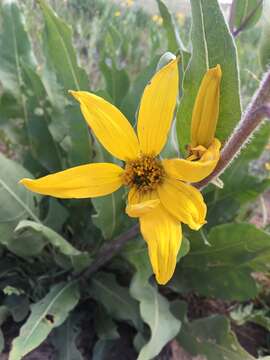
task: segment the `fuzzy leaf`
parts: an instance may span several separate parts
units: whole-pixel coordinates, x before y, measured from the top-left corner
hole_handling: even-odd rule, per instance
[[[79,300],[79,293],[77,284],[73,283],[62,283],[52,287],[49,293],[42,299],[31,307],[31,313],[25,324],[21,327],[19,335],[13,340],[9,360],[20,360],[27,354],[41,344],[47,337],[53,328],[60,326],[66,319],[70,312],[77,304]]]
[[[130,320],[137,329],[140,326],[139,311],[137,302],[133,299],[130,296],[127,288],[120,286],[116,280],[115,275],[102,272],[100,272],[92,278],[90,292],[91,296],[97,301],[101,303],[106,309],[109,315],[113,318],[120,320]]]
[[[229,320],[224,316],[216,315],[188,322],[185,313],[185,306],[186,304],[181,301],[177,300],[172,303],[172,310],[175,315],[181,318],[182,322],[182,327],[177,339],[179,341],[180,345],[192,355],[200,355],[204,357],[208,360],[255,360],[255,358],[245,351],[238,342],[236,336],[231,330]]]
[[[202,240],[198,238],[194,238],[191,242],[191,250],[188,255],[181,260],[177,268],[176,273],[169,285],[173,289],[178,292],[196,291],[201,294],[210,297],[214,297],[229,300],[234,300],[245,301],[253,298],[257,295],[259,290],[252,276],[252,272],[259,271],[268,271],[270,258],[270,235],[250,224],[225,224],[212,228],[209,234],[208,239],[210,246],[206,246]]]
[[[47,76],[47,83],[53,80],[53,85],[47,87],[58,90],[55,85],[55,81],[60,85],[62,93],[68,96],[68,90],[83,90],[87,91],[89,87],[87,76],[85,71],[78,66],[76,56],[72,42],[72,32],[70,28],[62,19],[57,16],[44,0],[39,0],[39,2],[45,22],[45,26],[43,34],[43,46],[46,58]],[[89,162],[91,155],[90,141],[88,132],[88,128],[80,112],[77,102],[75,106],[69,107],[63,111],[68,128],[68,133],[71,139],[70,158],[71,165],[78,165]],[[70,100],[74,105],[75,103],[70,97]]]
[[[138,360],[148,360],[152,359],[159,354],[163,347],[172,339],[176,336],[180,329],[181,323],[170,312],[168,300],[159,293],[157,287],[151,285],[148,281],[152,273],[146,249],[146,247],[138,247],[133,252],[130,248],[126,248],[125,254],[131,263],[135,266],[137,271],[134,276],[131,283],[130,290],[131,295],[140,303],[140,311],[142,319],[148,324],[151,330],[151,335],[149,340],[141,349],[139,353]]]
[[[13,237],[13,231],[19,220],[24,219],[31,218],[38,221],[37,212],[35,205],[35,196],[24,188],[23,186],[18,184],[19,180],[24,177],[32,177],[32,175],[22,167],[22,166],[0,154],[0,166],[1,170],[0,177],[0,202],[6,206],[0,206],[0,231],[1,235],[0,240],[2,244],[9,246],[9,242]]]
[[[263,8],[263,0],[235,0],[234,3],[234,8],[233,12],[234,14],[233,19],[232,19],[235,30],[238,30],[240,27],[244,30],[248,29],[256,25],[256,24],[259,20],[262,14]]]
[[[191,34],[192,46],[192,53],[190,61],[184,76],[183,89],[184,93],[180,104],[177,116],[177,132],[179,145],[184,154],[186,150],[186,145],[190,144],[190,134],[192,110],[201,81],[207,69],[220,64],[222,71],[220,110],[219,120],[217,126],[216,137],[222,141],[226,140],[239,120],[241,115],[241,109],[239,93],[239,83],[237,57],[235,45],[217,0],[191,0],[192,14],[192,30]]]

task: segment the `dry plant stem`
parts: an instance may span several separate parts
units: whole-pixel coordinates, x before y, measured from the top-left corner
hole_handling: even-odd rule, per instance
[[[244,114],[239,124],[224,147],[219,161],[213,173],[202,181],[193,185],[200,189],[204,187],[212,180],[221,174],[227,167],[245,144],[256,129],[263,122],[264,118],[270,118],[270,70],[266,75],[247,110]],[[84,280],[99,269],[118,253],[127,242],[137,236],[139,232],[139,225],[136,224],[124,233],[109,242],[104,244],[96,255],[96,258],[88,268],[77,274],[73,278],[73,280]]]
[[[82,280],[87,278],[90,275],[95,272],[106,263],[119,252],[124,245],[130,240],[137,236],[139,232],[139,227],[137,223],[124,233],[120,235],[114,239],[104,244],[99,251],[95,259],[88,268],[77,274],[73,277],[74,280],[78,279]]]

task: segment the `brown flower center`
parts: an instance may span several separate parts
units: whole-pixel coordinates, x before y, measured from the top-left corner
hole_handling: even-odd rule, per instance
[[[125,167],[125,171],[123,175],[123,180],[124,184],[131,187],[134,186],[140,191],[144,192],[149,191],[156,189],[158,185],[162,183],[165,173],[164,169],[161,163],[161,161],[151,156],[144,155],[139,158],[135,160],[128,161]]]

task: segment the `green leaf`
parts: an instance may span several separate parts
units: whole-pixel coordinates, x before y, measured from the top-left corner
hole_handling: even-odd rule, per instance
[[[230,321],[224,316],[216,315],[188,322],[186,315],[182,319],[183,313],[181,317],[182,323],[182,327],[177,339],[182,347],[192,355],[202,355],[209,360],[255,360],[255,358],[245,351],[239,344],[235,335],[230,328]],[[174,314],[179,317],[179,313],[182,313],[185,305],[182,301],[177,300],[172,303],[172,309]]]
[[[109,315],[104,307],[100,304],[98,304],[97,312],[96,310],[95,313],[95,327],[97,334],[98,338],[101,340],[111,340],[119,338],[119,334],[117,330],[117,327],[115,323]]]
[[[264,5],[263,28],[260,40],[259,48],[260,62],[263,69],[263,70],[267,70],[269,68],[270,62],[270,46],[269,42],[270,34],[270,21],[269,16],[270,10],[270,6],[269,2],[268,2],[264,4]]]
[[[226,140],[239,120],[241,115],[241,109],[239,93],[239,83],[237,57],[235,45],[217,0],[191,0],[192,14],[192,29],[191,36],[193,52],[189,64],[184,76],[183,89],[184,93],[179,108],[177,116],[177,131],[178,139],[181,150],[185,153],[186,149],[186,145],[190,143],[190,132],[192,111],[199,87],[202,79],[207,69],[220,64],[222,71],[222,75],[220,109],[220,113],[217,126],[216,137],[222,141]]]
[[[129,219],[125,213],[125,191],[123,187],[118,190],[108,195],[101,197],[90,199],[96,211],[96,214],[92,215],[92,220],[95,225],[101,230],[102,234],[105,239],[110,239],[122,232],[130,223]],[[96,162],[107,162],[114,163],[115,161],[111,155],[96,141],[95,142],[96,156],[94,160]]]
[[[268,271],[270,255],[270,235],[252,225],[251,224],[225,224],[212,228],[209,234],[208,239],[210,246],[206,246],[202,240],[195,237],[191,242],[191,249],[188,255],[181,260],[177,267],[176,273],[169,285],[173,290],[181,293],[191,291],[196,291],[200,294],[210,297],[214,297],[222,299],[243,301],[251,299],[257,296],[259,290],[252,276],[252,272],[257,271]]]
[[[2,23],[0,38],[0,73],[1,83],[5,90],[10,92],[22,101],[21,94],[22,88],[22,84],[21,61],[22,61],[33,67],[35,62],[29,39],[24,27],[24,21],[22,12],[18,6],[18,2],[14,0],[5,1],[1,2],[0,12]]]
[[[106,58],[100,62],[100,69],[105,79],[106,85],[106,90],[110,96],[115,106],[120,107],[121,103],[128,92],[129,86],[129,78],[127,73],[125,69],[118,69],[115,63],[112,59]]]
[[[49,130],[49,124],[50,120],[45,103],[47,96],[46,91],[39,75],[30,67],[25,63],[22,64],[23,77],[24,83],[27,89],[27,96],[25,101],[26,117],[26,125],[28,137],[33,157],[46,169],[51,172],[56,171],[61,169],[61,161],[57,146]]]
[[[4,299],[3,304],[7,307],[11,314],[15,322],[20,322],[25,319],[29,312],[29,302],[28,298],[24,295],[19,295],[11,294]]]
[[[46,56],[46,60],[49,62],[50,66],[54,68],[58,81],[63,87],[66,92],[70,89],[73,90],[85,90],[89,87],[86,72],[78,66],[76,56],[72,42],[72,32],[70,28],[52,9],[44,0],[38,0],[41,8],[45,23],[45,27],[43,35],[43,40]]]
[[[106,196],[95,199],[91,199],[97,213],[92,216],[92,220],[95,225],[101,230],[102,234],[105,239],[112,239],[116,235],[123,231],[123,223],[126,217],[124,211],[125,204],[123,199],[125,194],[124,190],[123,188]]]
[[[262,14],[263,8],[263,0],[235,0],[234,3],[233,16],[232,20],[234,27],[235,31],[240,30],[238,29],[244,30],[248,29],[254,26],[259,20]]]
[[[163,20],[163,25],[166,31],[168,44],[167,47],[168,51],[169,51],[175,54],[179,51],[183,50],[186,51],[185,47],[180,37],[176,24],[165,3],[161,0],[156,0],[158,5],[159,11]]]
[[[133,299],[130,296],[126,287],[120,286],[116,280],[115,275],[108,273],[100,272],[92,278],[90,292],[91,295],[97,302],[102,304],[106,309],[109,315],[113,318],[119,320],[126,320],[131,321],[137,329],[140,325],[139,310],[137,302]]]
[[[266,308],[258,309],[254,308],[254,304],[252,302],[251,304],[245,305],[241,305],[241,304],[230,312],[230,316],[233,321],[238,325],[240,326],[246,323],[247,322],[252,322],[263,327],[268,331],[270,331],[270,319],[268,315],[268,309]]]
[[[131,295],[140,303],[140,311],[142,319],[148,324],[151,330],[151,335],[149,340],[142,348],[139,353],[138,360],[149,360],[157,356],[165,345],[176,336],[180,329],[181,323],[171,313],[169,307],[169,303],[166,298],[159,294],[157,287],[151,286],[148,280],[152,272],[145,247],[139,247],[138,250],[130,251],[131,249],[126,248],[126,255],[131,263],[135,266],[137,271],[134,276],[131,283],[130,290]]]
[[[60,326],[66,319],[70,312],[77,304],[79,300],[79,293],[77,284],[73,282],[74,283],[63,283],[53,286],[48,294],[43,299],[31,306],[31,313],[25,324],[21,327],[19,335],[13,340],[9,360],[21,360],[24,356],[37,347],[45,340],[53,328]]]
[[[254,200],[269,187],[270,183],[268,176],[258,176],[258,172],[254,174],[250,171],[250,166],[251,162],[259,157],[267,145],[270,133],[270,127],[267,122],[255,135],[255,136],[251,142],[241,153],[229,168],[225,172],[221,177],[221,178],[225,185],[223,189],[216,188],[206,194],[206,198],[208,207],[208,222],[207,227],[209,227],[222,223],[233,221],[243,206],[244,206]]]
[[[0,177],[0,202],[6,206],[0,206],[0,242],[8,246],[13,236],[13,231],[18,222],[23,219],[31,218],[38,222],[39,220],[37,216],[37,210],[35,206],[35,196],[21,185],[17,184],[19,180],[25,177],[32,177],[32,175],[22,167],[22,166],[0,154],[0,166],[1,170]]]
[[[33,235],[38,234],[38,235],[42,235],[47,241],[49,243],[63,254],[67,256],[74,256],[83,255],[84,253],[80,251],[75,248],[66,240],[63,237],[53,230],[46,226],[36,222],[27,220],[22,220],[18,225],[15,230],[16,233],[20,233],[26,231],[30,231]]]
[[[131,123],[135,125],[136,119],[136,112],[138,108],[140,101],[142,95],[145,87],[155,73],[159,57],[160,56],[156,56],[143,70],[138,76],[132,83],[129,89],[128,93],[123,100],[121,105],[121,109]]]
[[[46,58],[47,75],[47,88],[54,89],[57,91],[56,81],[60,84],[62,93],[67,94],[68,90],[88,90],[89,86],[86,72],[78,66],[75,52],[72,43],[72,33],[70,28],[62,19],[57,16],[44,0],[39,0],[39,2],[45,22],[45,28],[43,34],[43,46]],[[76,105],[71,107],[62,108],[59,115],[64,118],[68,125],[68,133],[70,137],[71,146],[70,153],[70,161],[71,165],[78,165],[89,162],[91,158],[91,144],[87,125],[80,112],[77,102]],[[53,82],[52,86],[48,85],[51,80]],[[69,97],[71,102],[76,103]]]
[[[48,197],[48,211],[44,220],[43,221],[44,225],[48,226],[49,227],[58,232],[62,231],[63,224],[67,221],[69,214],[68,210],[62,205],[60,203],[58,200],[52,197]]]
[[[64,323],[64,324],[58,327],[53,331],[52,336],[52,341],[57,353],[57,360],[83,360],[83,357],[81,353],[78,349],[76,345],[76,339],[78,335],[79,331],[79,316],[75,316],[71,315]]]

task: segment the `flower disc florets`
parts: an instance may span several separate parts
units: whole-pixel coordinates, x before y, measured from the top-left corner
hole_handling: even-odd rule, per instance
[[[125,171],[123,175],[123,180],[124,184],[131,187],[134,186],[140,191],[143,192],[150,191],[156,189],[158,185],[162,183],[165,173],[165,172],[160,160],[156,159],[155,157],[144,155],[137,159],[126,162]]]

